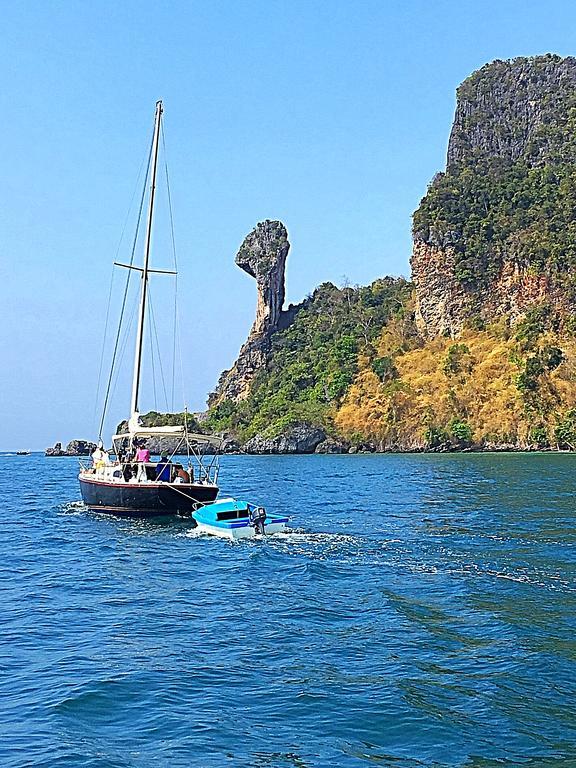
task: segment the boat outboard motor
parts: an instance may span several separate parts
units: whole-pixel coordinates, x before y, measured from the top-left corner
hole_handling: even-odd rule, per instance
[[[250,523],[254,528],[256,533],[264,535],[265,533],[265,528],[266,512],[263,507],[257,507],[249,506],[249,517]]]

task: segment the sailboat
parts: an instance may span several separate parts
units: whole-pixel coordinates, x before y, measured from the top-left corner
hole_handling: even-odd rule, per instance
[[[150,268],[150,261],[160,134],[163,111],[162,101],[158,101],[156,105],[153,136],[149,162],[150,187],[143,263],[141,267],[122,264],[117,265],[136,271],[140,277],[140,295],[135,347],[130,414],[126,427],[114,434],[110,451],[105,451],[102,444],[93,455],[93,466],[81,466],[79,480],[82,497],[86,506],[94,511],[122,516],[153,517],[164,515],[189,515],[198,508],[215,500],[218,495],[218,450],[221,444],[221,437],[190,432],[186,411],[181,425],[146,427],[141,422],[139,408],[145,322],[147,313],[148,285],[151,273],[169,271]],[[169,446],[169,453],[161,452],[161,461],[152,461],[146,447],[147,441]],[[185,463],[177,463],[174,458],[186,455]]]

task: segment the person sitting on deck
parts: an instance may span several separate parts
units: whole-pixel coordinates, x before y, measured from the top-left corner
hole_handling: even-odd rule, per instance
[[[171,481],[171,474],[172,464],[167,458],[166,454],[162,454],[160,462],[156,466],[156,481],[169,482]]]
[[[173,483],[190,483],[190,475],[188,471],[184,470],[182,464],[174,464],[174,468],[175,470],[176,476]]]
[[[138,483],[138,475],[137,470],[131,469],[130,471],[130,475],[128,481],[130,483]]]

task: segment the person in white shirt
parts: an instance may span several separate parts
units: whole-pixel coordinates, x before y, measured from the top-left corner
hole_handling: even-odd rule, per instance
[[[105,466],[109,464],[109,455],[105,449],[104,449],[102,441],[100,440],[97,447],[91,455],[93,461],[93,465],[95,469]]]

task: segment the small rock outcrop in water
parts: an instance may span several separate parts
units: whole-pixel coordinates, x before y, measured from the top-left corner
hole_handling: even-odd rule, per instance
[[[64,450],[62,447],[62,443],[58,442],[51,448],[46,449],[45,456],[51,457],[72,456],[89,456],[96,448],[96,444],[85,440],[72,440]]]
[[[286,227],[279,221],[266,220],[256,226],[243,242],[236,257],[236,264],[256,280],[258,289],[256,317],[247,340],[241,349],[237,360],[231,369],[223,372],[214,393],[210,394],[209,405],[212,406],[225,399],[237,402],[245,398],[256,373],[265,365],[272,335],[279,328],[285,294],[285,264],[290,247]]]
[[[45,456],[52,457],[58,457],[66,455],[66,452],[63,450],[61,442],[58,442],[52,447],[47,448],[45,452]]]
[[[258,434],[243,446],[244,453],[255,454],[303,454],[314,453],[317,446],[326,441],[326,435],[323,429],[304,423],[300,423],[287,428],[284,433],[273,438],[266,438]]]
[[[83,440],[73,440],[67,445],[66,452],[67,455],[76,456],[84,456],[91,455],[97,447],[95,443]]]

